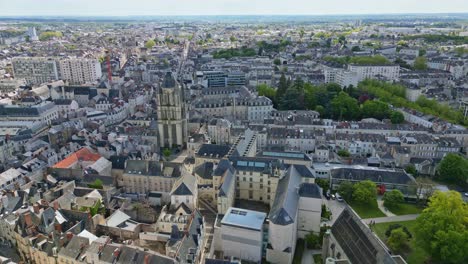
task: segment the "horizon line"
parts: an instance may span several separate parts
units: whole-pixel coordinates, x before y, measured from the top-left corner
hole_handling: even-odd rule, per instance
[[[144,17],[174,17],[205,16],[223,16],[227,17],[234,16],[357,16],[368,15],[372,16],[385,15],[445,15],[461,15],[465,14],[468,15],[468,12],[462,11],[464,12],[409,12],[399,13],[395,12],[391,13],[338,13],[322,14],[318,13],[304,14],[156,14],[152,15],[144,14],[114,15],[98,15],[100,14],[92,15],[77,14],[59,15],[18,15],[6,15],[0,14],[0,18],[15,18],[48,17],[57,17],[61,18],[66,17],[133,17],[137,16]]]

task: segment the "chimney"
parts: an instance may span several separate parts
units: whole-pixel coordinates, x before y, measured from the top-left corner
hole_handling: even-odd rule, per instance
[[[68,232],[67,231],[66,236],[67,241],[70,241],[73,237],[74,236],[72,232]]]
[[[53,205],[54,210],[57,211],[59,209],[59,205],[57,201],[55,201]]]
[[[39,214],[40,212],[40,208],[38,204],[34,204],[33,206],[33,210],[35,214]]]
[[[149,264],[149,259],[150,255],[148,253],[146,256],[145,254],[144,260],[144,264]]]
[[[23,215],[24,216],[24,220],[26,224],[27,227],[32,226],[32,220],[30,212],[28,212]]]
[[[113,255],[116,259],[118,257],[120,253],[120,249],[118,248],[116,248],[113,253]]]

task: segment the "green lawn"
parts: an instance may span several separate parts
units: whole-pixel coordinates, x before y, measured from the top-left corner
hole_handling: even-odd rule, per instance
[[[399,222],[381,223],[376,224],[372,229],[378,235],[381,240],[385,242],[387,238],[385,235],[385,232],[390,225],[398,223],[406,227],[413,236],[409,242],[409,250],[400,253],[406,261],[410,264],[422,264],[426,262],[429,258],[429,254],[423,249],[417,245],[414,238],[415,234],[414,229],[415,229],[416,221],[412,220],[410,221]]]
[[[385,217],[386,216],[378,207],[377,202],[375,199],[372,203],[368,204],[361,204],[353,202],[349,204],[356,212],[362,219],[371,218],[381,217]]]
[[[294,252],[293,264],[299,264],[301,263],[304,250],[305,246],[305,243],[303,239],[298,239],[296,245],[295,254]]]
[[[396,215],[418,214],[420,214],[424,208],[421,207],[415,204],[403,203],[402,203],[397,206],[393,207],[387,207],[389,211],[390,211]]]

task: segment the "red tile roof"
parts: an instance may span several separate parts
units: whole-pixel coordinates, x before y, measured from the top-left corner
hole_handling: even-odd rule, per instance
[[[84,161],[97,161],[100,157],[101,159],[101,155],[94,153],[90,150],[87,148],[82,148],[61,161],[57,163],[52,167],[55,168],[69,168],[79,161],[79,160]]]

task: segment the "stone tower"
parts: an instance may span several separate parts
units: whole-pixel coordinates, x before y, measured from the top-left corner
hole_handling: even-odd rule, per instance
[[[187,118],[182,89],[173,77],[171,72],[167,72],[159,88],[157,95],[157,104],[158,102],[157,111],[159,144],[161,147],[170,148],[178,147],[182,148],[186,147],[187,139]]]

